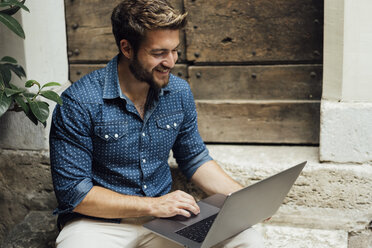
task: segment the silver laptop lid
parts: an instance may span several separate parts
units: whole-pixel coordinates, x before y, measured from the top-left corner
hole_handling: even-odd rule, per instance
[[[225,201],[219,213],[207,235],[201,247],[209,247],[235,235],[255,224],[260,222],[274,215],[282,203],[294,183],[307,162],[302,163],[297,165],[247,187],[228,196]]]

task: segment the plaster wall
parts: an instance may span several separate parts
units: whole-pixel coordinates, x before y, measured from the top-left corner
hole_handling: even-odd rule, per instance
[[[361,101],[372,102],[372,72],[371,68],[372,46],[372,18],[371,13],[372,5],[372,1],[368,0],[360,0],[356,1],[350,0],[345,0],[344,11],[344,54],[343,75],[342,100],[345,101]]]
[[[372,45],[372,17],[369,12],[372,7],[372,2],[367,0],[354,1],[350,0],[327,0],[325,4],[324,74],[323,79],[323,93],[321,105],[320,140],[320,161],[343,163],[370,163],[372,159],[372,135],[370,131],[372,124],[372,72],[371,67]]]
[[[24,29],[27,38],[23,40],[1,25],[0,30],[1,34],[0,51],[1,56],[9,55],[15,58],[24,68],[27,75],[27,79],[34,79],[43,84],[47,83],[51,81],[58,82],[64,85],[68,83],[68,68],[66,34],[64,12],[64,4],[63,0],[48,1],[49,0],[27,1],[26,6],[30,9],[30,13],[23,10],[17,13],[17,17]],[[19,113],[7,112],[0,120],[0,148],[36,150],[48,149],[48,142],[49,124],[46,129],[40,125],[35,128],[34,124],[25,117],[23,113]],[[23,86],[26,79],[13,81],[19,86]],[[51,112],[54,107],[53,103],[49,101]],[[50,119],[47,123],[50,124]]]
[[[344,44],[343,40],[344,32],[344,0],[329,0],[324,2],[325,13],[324,20],[324,48],[323,55],[324,53],[323,64],[323,84],[322,99],[329,100],[340,100],[342,95],[343,69],[343,50]]]
[[[322,97],[324,100],[359,101],[363,101],[372,102],[372,73],[371,66],[372,46],[370,45],[372,41],[372,31],[370,10],[372,9],[372,2],[367,0],[354,1],[350,0],[326,0],[324,6],[325,6],[324,27],[324,61],[323,84],[323,93]]]

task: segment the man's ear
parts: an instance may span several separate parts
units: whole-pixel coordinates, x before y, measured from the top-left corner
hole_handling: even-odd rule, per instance
[[[132,47],[128,40],[124,39],[120,41],[120,49],[122,53],[127,59],[131,59],[133,55],[133,51],[134,52]]]

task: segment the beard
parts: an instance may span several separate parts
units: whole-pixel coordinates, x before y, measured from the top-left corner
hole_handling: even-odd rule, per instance
[[[129,68],[131,72],[137,80],[148,83],[153,90],[158,91],[162,88],[166,87],[168,85],[169,81],[169,75],[165,82],[162,83],[155,80],[154,76],[152,71],[150,72],[145,69],[139,61],[137,57],[137,55],[134,55],[133,59],[129,65]],[[154,70],[158,68],[161,69],[169,69],[159,65],[154,69]]]

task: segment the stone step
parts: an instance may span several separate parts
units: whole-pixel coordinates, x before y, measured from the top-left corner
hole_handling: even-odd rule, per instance
[[[268,224],[259,224],[254,227],[264,238],[266,247],[306,248],[347,248],[348,238],[348,234],[346,231],[338,230],[330,230],[314,229],[274,225]],[[1,248],[20,247],[18,248],[29,247],[54,247],[54,242],[58,233],[55,225],[56,217],[51,215],[50,211],[32,211],[26,216],[24,220],[15,227],[9,234],[2,244]]]
[[[303,228],[284,226],[278,226],[266,224],[260,224],[255,226],[255,229],[260,232],[263,236],[265,241],[265,247],[273,247],[278,248],[282,247],[289,248],[348,248],[348,232],[341,230],[329,230],[317,229]]]
[[[291,243],[290,247],[329,247],[372,248],[372,231],[368,228],[372,219],[372,168],[371,164],[336,164],[319,162],[319,147],[311,146],[296,146],[208,145],[209,153],[221,166],[229,174],[243,185],[249,185],[304,161],[309,161],[278,211],[272,218],[269,225],[265,225],[261,229],[268,238],[268,247],[289,247],[283,244],[287,241]],[[178,175],[173,187],[183,189],[194,194],[199,198],[206,197],[193,185],[184,183],[182,176]],[[177,166],[171,158],[171,166]],[[308,245],[313,241],[315,245]],[[326,239],[328,234],[330,240]]]

